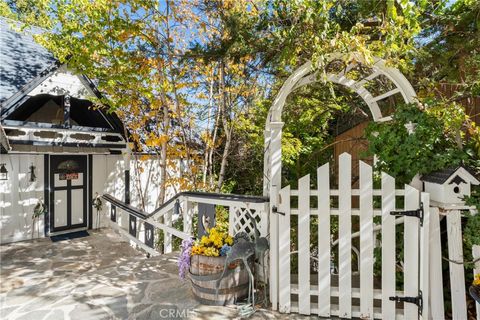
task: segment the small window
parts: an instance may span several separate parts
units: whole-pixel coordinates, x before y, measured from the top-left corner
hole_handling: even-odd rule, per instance
[[[76,161],[72,160],[67,160],[62,162],[57,166],[57,170],[63,172],[76,172],[81,171],[81,167],[80,166]]]

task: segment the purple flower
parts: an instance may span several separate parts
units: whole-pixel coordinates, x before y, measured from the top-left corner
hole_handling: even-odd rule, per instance
[[[181,251],[178,262],[179,271],[179,275],[181,279],[185,279],[186,274],[189,269],[190,265],[191,249],[193,245],[193,240],[194,239],[190,238],[188,239],[184,239],[182,242],[181,247]]]

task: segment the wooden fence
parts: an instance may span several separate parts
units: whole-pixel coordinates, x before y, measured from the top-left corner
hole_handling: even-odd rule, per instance
[[[429,195],[408,186],[401,190],[395,189],[395,179],[384,173],[381,177],[381,188],[375,190],[372,167],[360,161],[359,168],[359,189],[352,189],[351,155],[344,153],[339,159],[338,189],[331,189],[329,163],[317,169],[317,189],[311,189],[310,174],[298,180],[298,191],[285,186],[279,193],[278,225],[270,223],[270,232],[278,235],[278,253],[270,255],[278,258],[278,274],[271,274],[271,282],[277,282],[278,292],[272,292],[273,308],[285,313],[294,312],[307,315],[314,314],[324,317],[338,316],[344,318],[360,317],[364,319],[416,319],[421,312],[421,319],[429,319],[429,304],[416,304],[410,302],[429,301],[429,245]],[[351,207],[354,196],[358,198],[359,208]],[[399,240],[396,236],[398,229],[403,228],[403,238]],[[411,215],[420,214],[421,218],[403,215],[407,209]],[[317,226],[317,232],[313,232],[312,226]]]

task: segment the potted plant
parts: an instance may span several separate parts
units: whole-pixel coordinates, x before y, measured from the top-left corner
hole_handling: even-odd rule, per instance
[[[480,274],[476,274],[473,282],[469,289],[469,292],[473,299],[478,303],[480,303]]]
[[[225,228],[217,226],[207,230],[207,235],[198,240],[189,239],[182,241],[181,253],[179,260],[179,276],[184,279],[188,276],[192,284],[192,290],[195,297],[200,303],[210,305],[224,305],[234,303],[244,297],[248,294],[248,274],[242,264],[237,262],[231,264],[227,266],[229,273],[221,280],[218,295],[216,295],[216,283],[223,271],[227,253],[231,248],[234,241],[233,237],[229,235]]]

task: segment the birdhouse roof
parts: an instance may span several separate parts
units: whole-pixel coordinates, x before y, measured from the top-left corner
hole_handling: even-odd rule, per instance
[[[449,168],[448,168],[430,173],[431,174],[423,175],[421,178],[422,181],[427,182],[439,184],[443,184],[447,182],[451,177],[457,174],[458,178],[456,177],[453,179],[462,180],[466,179],[469,181],[463,181],[466,183],[470,183],[475,185],[480,184],[480,182],[475,176],[473,172],[467,168],[463,166],[458,166]],[[454,182],[456,181],[451,181]]]

